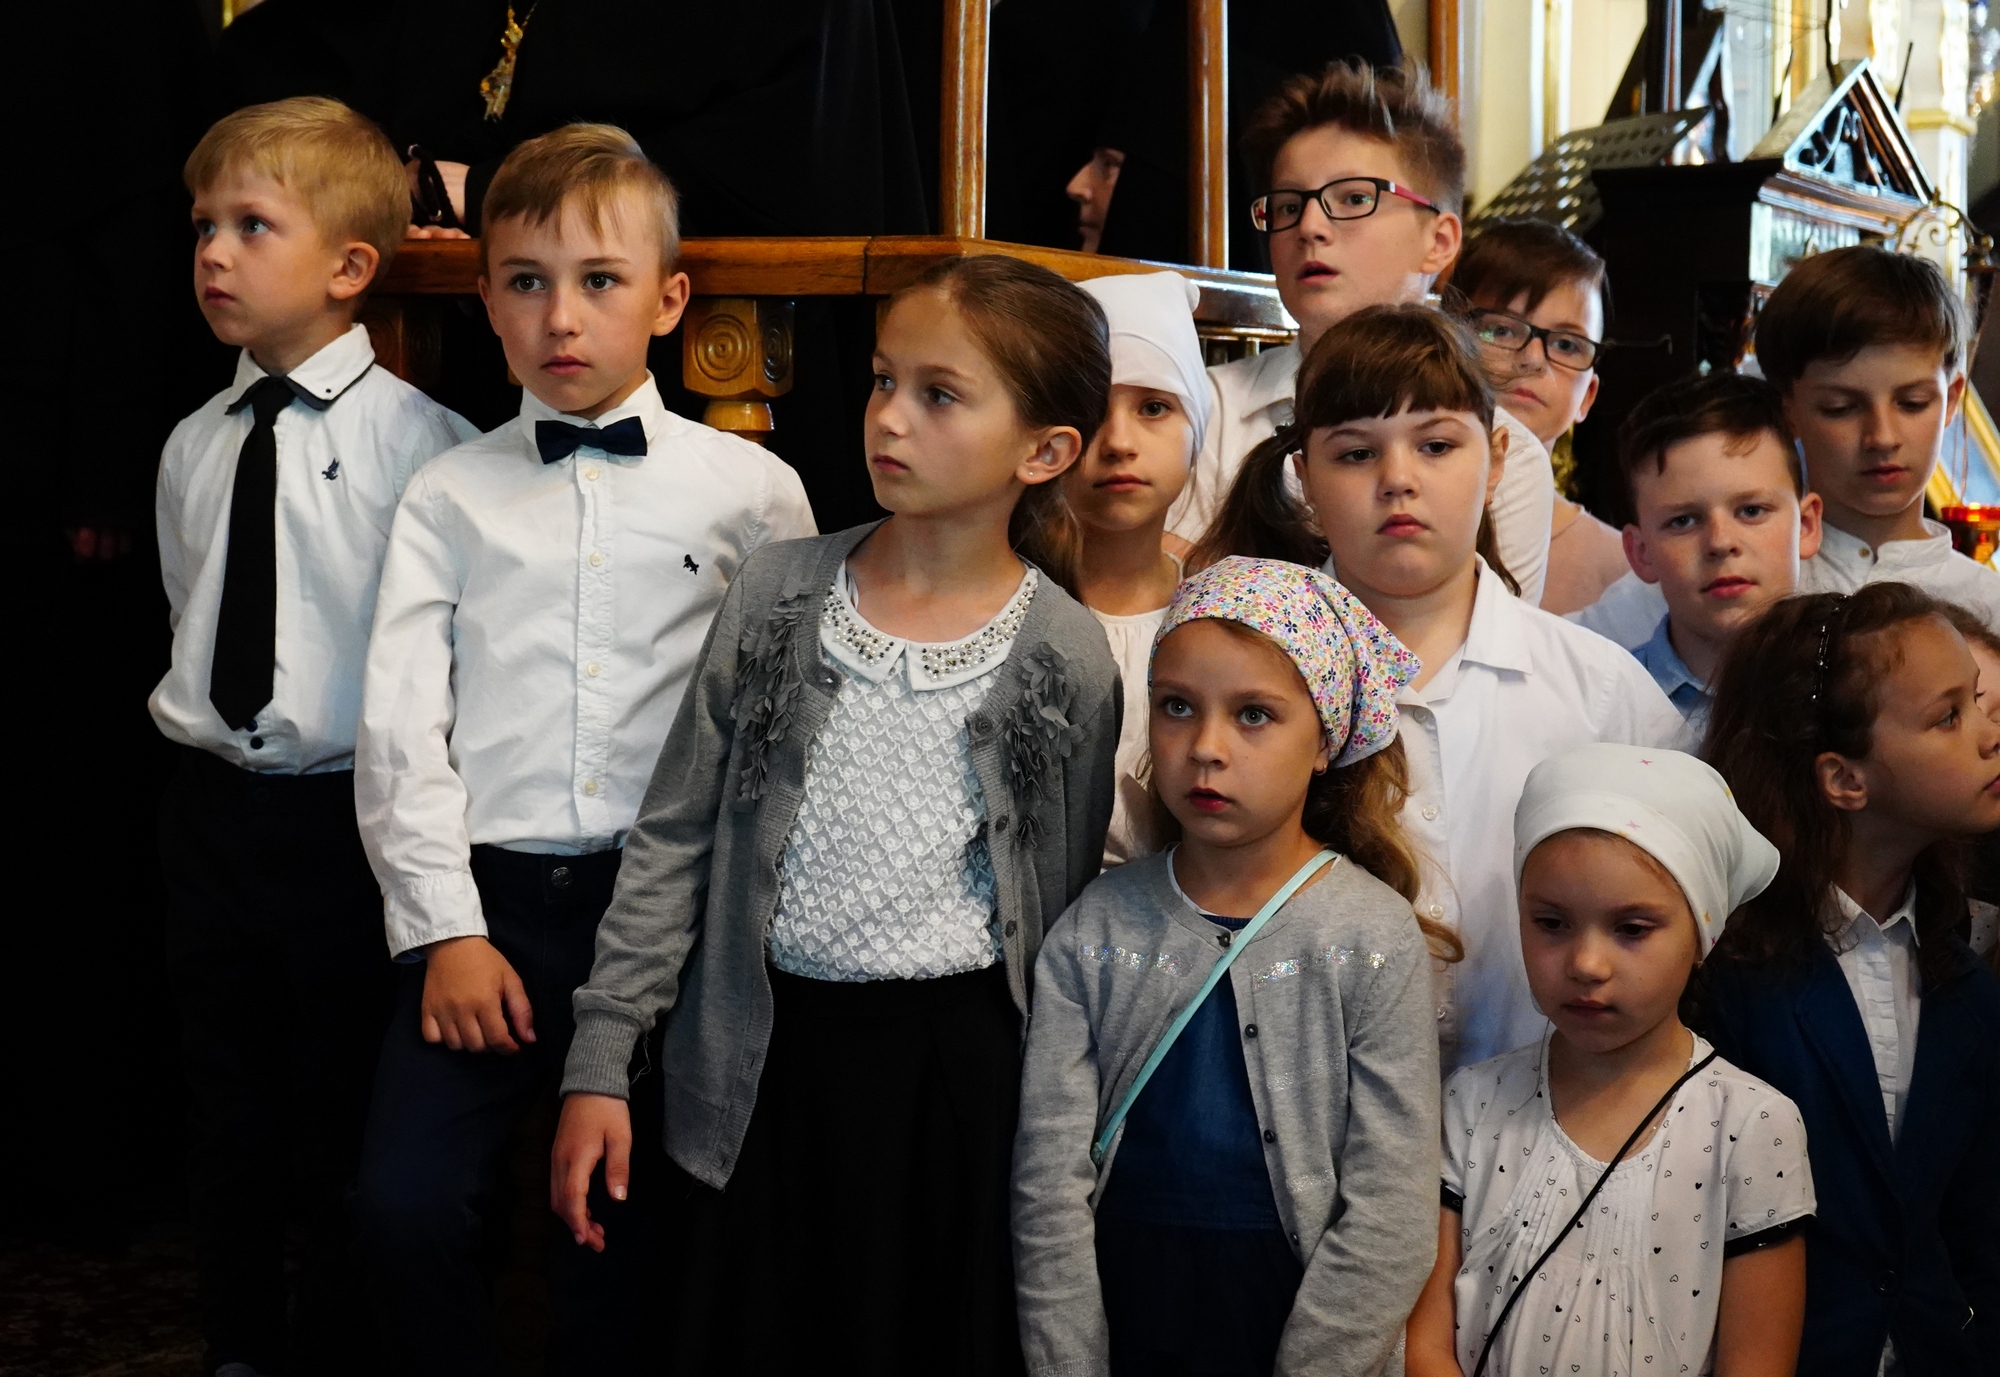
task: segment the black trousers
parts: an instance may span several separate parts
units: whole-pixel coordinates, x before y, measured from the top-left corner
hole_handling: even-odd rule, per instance
[[[349,1260],[343,1212],[358,1157],[375,1061],[389,1007],[393,975],[383,935],[381,897],[357,836],[351,773],[272,777],[243,771],[203,751],[185,750],[162,802],[159,835],[166,884],[168,977],[180,1014],[182,1058],[191,1101],[187,1168],[208,1366],[241,1361],[265,1373],[351,1373],[369,1368],[365,1327],[354,1324],[361,1296]],[[289,1322],[285,1260],[288,1223],[299,1226],[296,1289]]]
[[[471,862],[491,940],[521,977],[531,1004],[536,1041],[511,1055],[457,1051],[422,1040],[420,1018],[425,966],[416,962],[400,970],[396,1011],[383,1045],[361,1172],[358,1217],[371,1303],[385,1354],[381,1371],[440,1377],[499,1374],[503,1369],[490,1282],[482,1259],[508,1142],[541,1096],[553,1102],[574,1028],[571,995],[590,975],[596,927],[610,900],[621,854],[615,851],[579,857],[525,854],[475,846]],[[593,1218],[604,1223],[608,1243],[603,1255],[577,1245],[551,1212],[545,1215],[550,1309],[549,1372],[610,1377],[633,1370],[636,1337],[649,1298],[641,1294],[651,1250],[654,1163],[660,1159],[657,1124],[657,1100],[634,1088],[633,1185],[627,1202],[611,1202],[598,1171],[589,1198]]]

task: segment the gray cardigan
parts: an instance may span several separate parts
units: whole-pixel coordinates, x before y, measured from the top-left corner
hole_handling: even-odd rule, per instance
[[[1344,857],[1286,904],[1238,956],[1228,973],[1243,1025],[1243,1048],[1278,1213],[1305,1270],[1278,1352],[1276,1374],[1375,1375],[1394,1366],[1404,1323],[1435,1260],[1440,1101],[1429,954],[1407,901]],[[1116,868],[1094,882],[1051,930],[1038,962],[1013,1178],[1013,1226],[1020,1328],[1031,1377],[1108,1374],[1109,1341],[1095,1260],[1093,1210],[1117,1158],[1115,1138],[1100,1173],[1092,1167],[1088,1149],[1175,1013],[1193,996],[1221,954],[1220,933],[1172,887],[1164,854]]]
[[[627,1096],[629,1062],[638,1039],[664,1014],[665,1147],[685,1171],[719,1190],[732,1172],[751,1117],[773,1024],[765,940],[777,903],[780,862],[804,794],[810,749],[832,708],[843,677],[820,653],[819,626],[824,597],[851,551],[873,525],[825,536],[766,545],[747,559],[717,613],[627,843],[614,897],[598,928],[592,976],[573,996],[576,1024],[561,1091]],[[1004,960],[1016,1004],[1025,1012],[1027,979],[1049,915],[1059,914],[1097,872],[1111,808],[1122,695],[1103,631],[1093,617],[1045,576],[1041,581],[992,691],[967,721],[972,762],[985,799]]]

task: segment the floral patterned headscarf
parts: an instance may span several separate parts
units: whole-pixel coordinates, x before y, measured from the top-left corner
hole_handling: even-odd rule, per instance
[[[1335,768],[1352,764],[1382,750],[1395,739],[1398,724],[1397,695],[1420,671],[1420,661],[1342,585],[1322,572],[1285,561],[1230,556],[1189,578],[1178,588],[1153,646],[1182,624],[1201,619],[1231,620],[1264,634],[1288,654],[1306,682],[1322,723]]]

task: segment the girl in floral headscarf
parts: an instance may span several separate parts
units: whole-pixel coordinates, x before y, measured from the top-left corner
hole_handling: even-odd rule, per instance
[[[1016,1274],[1023,1345],[1030,1373],[1366,1374],[1383,1370],[1434,1256],[1437,1072],[1429,949],[1409,903],[1418,874],[1394,820],[1403,798],[1396,693],[1417,671],[1416,659],[1332,577],[1286,562],[1229,557],[1182,584],[1167,611],[1151,662],[1149,735],[1154,790],[1182,833],[1177,847],[1115,868],[1088,887],[1049,933],[1038,959],[1012,1186]]]

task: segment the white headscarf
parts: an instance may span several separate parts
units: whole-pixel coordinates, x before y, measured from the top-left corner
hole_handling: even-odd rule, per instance
[[[1214,400],[1192,314],[1199,302],[1199,287],[1175,271],[1098,277],[1077,284],[1099,302],[1108,319],[1113,384],[1145,387],[1171,393],[1181,400],[1190,422],[1192,434],[1189,463],[1202,448]]]
[[[1528,855],[1542,840],[1571,829],[1593,829],[1617,835],[1644,849],[1677,880],[1696,919],[1700,955],[1705,957],[1722,932],[1729,915],[1767,887],[1779,869],[1779,852],[1744,817],[1722,777],[1706,763],[1681,752],[1595,742],[1544,760],[1530,772],[1515,814],[1515,876],[1517,887]]]

